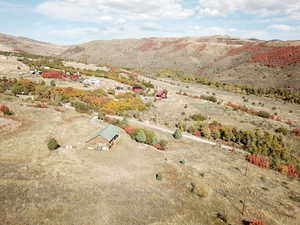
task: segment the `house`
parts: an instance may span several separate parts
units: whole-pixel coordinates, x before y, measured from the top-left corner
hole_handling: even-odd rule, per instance
[[[143,88],[138,86],[134,86],[132,89],[133,92],[141,92],[145,90]]]
[[[59,72],[44,72],[42,75],[43,78],[47,78],[60,79],[64,79],[65,77],[65,75]]]
[[[161,91],[157,91],[155,95],[156,97],[161,98],[167,98],[167,91],[165,90],[159,90]]]
[[[162,100],[162,99],[166,99],[167,97],[167,91],[165,90],[159,90],[161,91],[157,91],[155,94],[155,101]]]
[[[101,82],[102,81],[98,78],[88,78],[87,80],[86,78],[83,82],[83,84],[88,85],[95,85],[99,86]]]
[[[120,128],[113,125],[109,125],[98,133],[97,134],[97,135],[86,142],[90,145],[97,145],[97,149],[102,150],[110,150],[113,146],[118,140],[121,135],[121,130]]]

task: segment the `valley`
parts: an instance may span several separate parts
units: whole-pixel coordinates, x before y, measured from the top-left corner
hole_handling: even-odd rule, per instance
[[[300,220],[300,110],[298,42],[269,42],[218,36],[199,38],[154,38],[127,40],[95,41],[77,46],[60,46],[7,36],[0,40],[1,47],[0,64],[0,209],[1,224],[43,224],[48,225],[75,224],[190,225],[200,224],[211,225],[252,225],[259,220],[264,225],[298,225]],[[51,138],[58,144],[50,143]],[[109,135],[109,142],[104,140]]]

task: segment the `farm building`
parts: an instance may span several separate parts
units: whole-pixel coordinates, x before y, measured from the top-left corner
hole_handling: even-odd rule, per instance
[[[42,75],[43,78],[47,78],[58,79],[63,79],[64,77],[64,75],[62,73],[58,72],[44,72]]]
[[[145,90],[143,88],[138,86],[134,86],[132,89],[133,92],[141,92]]]
[[[161,91],[157,91],[155,94],[156,97],[159,98],[167,98],[167,91],[165,90],[159,90]]]
[[[121,132],[120,128],[112,125],[109,125],[98,133],[96,136],[87,141],[88,144],[91,145],[97,145],[97,149],[102,150],[110,150],[117,141],[119,138],[121,134]]]
[[[83,84],[88,85],[98,85],[99,87],[101,80],[97,78],[87,78],[89,79],[85,79],[83,82]]]

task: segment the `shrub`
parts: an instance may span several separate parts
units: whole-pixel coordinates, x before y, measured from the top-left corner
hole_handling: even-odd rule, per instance
[[[193,135],[197,136],[197,137],[201,136],[201,132],[197,130],[193,132]]]
[[[251,163],[258,166],[262,168],[269,168],[269,162],[268,158],[254,154],[247,156],[247,160]]]
[[[51,80],[50,85],[50,86],[55,87],[56,85],[55,81],[53,80]]]
[[[198,182],[196,183],[192,182],[194,183],[191,183],[191,189],[190,191],[194,194],[201,198],[207,197],[209,194],[210,189],[206,184],[202,184]]]
[[[197,114],[193,114],[195,115],[190,116],[191,119],[195,121],[203,121],[207,119],[206,117],[199,113]]]
[[[296,135],[294,136],[300,137],[300,128],[294,128],[292,132]]]
[[[180,129],[176,129],[174,133],[173,132],[173,136],[175,139],[179,139],[182,138],[182,134]]]
[[[71,105],[74,107],[77,112],[82,113],[88,113],[90,110],[87,104],[80,102],[73,102]]]
[[[59,146],[59,145],[57,141],[55,140],[57,139],[52,138],[48,140],[48,149],[50,150],[54,150],[60,147]]]
[[[186,129],[186,123],[182,120],[180,120],[176,125],[176,127],[182,131],[185,131]]]
[[[109,89],[108,89],[107,93],[111,95],[115,95],[115,90],[111,88]]]
[[[164,178],[163,177],[161,173],[158,173],[154,176],[156,176],[156,180],[160,181]]]
[[[98,112],[98,115],[97,116],[98,120],[104,120],[105,116],[106,115],[102,112]]]
[[[155,134],[152,138],[151,146],[152,145],[154,146],[158,144],[158,140]]]
[[[211,134],[210,132],[211,137],[215,139],[215,140],[220,138],[221,136],[220,131],[218,129],[215,129],[211,130]]]
[[[214,96],[205,96],[203,95],[199,97],[202,99],[216,103],[217,102],[217,98]]]
[[[276,133],[280,133],[284,135],[285,137],[289,132],[289,130],[285,128],[281,127],[276,129],[275,130]]]
[[[162,139],[157,143],[164,149],[167,147],[168,142],[166,140]]]
[[[220,129],[220,131],[221,139],[225,141],[230,141],[232,140],[234,135],[233,134],[232,129],[229,127],[224,127]]]
[[[137,142],[141,143],[145,143],[147,139],[146,135],[145,134],[144,130],[140,129],[137,129],[135,133],[134,134],[134,138]]]
[[[157,140],[156,136],[154,132],[150,130],[145,130],[144,128],[144,132],[146,136],[146,141],[145,143],[149,145],[153,145],[157,144]]]
[[[257,114],[257,116],[264,118],[270,118],[271,117],[270,113],[263,111],[259,111]]]
[[[131,136],[132,135],[135,133],[136,129],[132,127],[128,126],[124,128],[125,132]]]
[[[30,91],[26,86],[23,86],[19,84],[15,84],[12,88],[12,92],[14,95],[21,94],[28,95]]]
[[[298,178],[299,176],[299,175],[295,167],[296,166],[290,165],[280,165],[278,169],[280,172],[291,177]]]
[[[210,129],[206,126],[205,126],[201,128],[200,131],[202,137],[210,137],[211,131],[210,133]]]
[[[13,115],[13,113],[8,107],[4,105],[0,105],[0,112],[3,112],[4,115]]]
[[[252,220],[249,224],[250,225],[265,225],[265,223],[261,221],[256,220]]]

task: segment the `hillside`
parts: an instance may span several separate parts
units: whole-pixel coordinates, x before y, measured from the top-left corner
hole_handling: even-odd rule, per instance
[[[38,41],[23,37],[18,37],[10,35],[2,34],[0,32],[0,50],[3,51],[7,51],[24,52],[41,55],[52,56],[56,56],[65,51],[68,47],[65,46],[61,46],[49,43],[43,42]]]
[[[189,74],[195,74],[211,80],[242,85],[255,85],[259,87],[273,87],[296,88],[300,88],[300,78],[297,72],[300,68],[300,49],[299,42],[293,42],[271,41],[267,42],[256,40],[248,40],[232,38],[227,36],[214,36],[202,38],[152,38],[125,40],[101,41],[94,41],[80,45],[71,47],[60,56],[64,57],[90,63],[103,63],[118,66],[123,66],[137,68],[152,72],[164,69],[169,69]]]
[[[101,62],[117,66],[137,67],[146,70],[170,69],[183,71],[187,73],[192,73],[199,67],[203,66],[212,61],[225,54],[230,50],[240,47],[248,43],[252,43],[252,41],[231,38],[227,36],[211,36],[213,37],[197,38],[150,38],[123,40],[101,41],[94,41],[80,45],[71,47],[61,55],[62,56],[73,59],[84,61],[91,63],[97,63]]]
[[[106,64],[117,67],[126,67],[139,69],[146,72],[155,72],[154,75],[162,70],[169,70],[176,73],[187,74],[193,74],[198,77],[207,78],[210,80],[241,85],[253,86],[265,88],[267,87],[286,88],[300,88],[300,80],[299,76],[300,62],[300,41],[262,41],[254,39],[244,39],[234,38],[227,36],[214,36],[198,38],[149,38],[137,39],[92,41],[78,45],[68,46],[60,46],[48,43],[36,41],[30,39],[0,34],[0,50],[9,51],[19,51],[50,56],[57,56],[86,63],[102,64]]]

